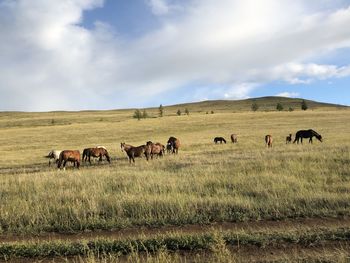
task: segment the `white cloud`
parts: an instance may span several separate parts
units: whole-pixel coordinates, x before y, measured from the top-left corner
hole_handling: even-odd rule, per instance
[[[278,66],[272,69],[272,74],[270,75],[282,79],[291,84],[308,84],[315,80],[323,80],[331,78],[339,78],[343,77],[350,76],[350,66],[339,67],[335,65],[324,65],[312,63],[307,64],[297,63],[288,63],[283,65]]]
[[[298,97],[300,94],[296,92],[281,92],[283,93],[279,93],[274,96],[278,96],[283,97],[293,98]]]
[[[224,93],[224,98],[229,99],[245,99],[249,98],[249,93],[251,92],[258,87],[258,84],[256,83],[242,83],[240,84],[234,85],[230,88]]]
[[[164,15],[168,14],[172,11],[179,10],[180,8],[180,6],[172,4],[169,3],[168,0],[146,0],[146,2],[150,7],[152,11],[153,14],[158,15]]]
[[[0,92],[0,109],[37,110],[111,108],[140,105],[166,91],[194,83],[205,86],[221,86],[220,92],[213,92],[227,98],[246,98],[261,83],[277,80],[284,80],[290,83],[307,83],[317,79],[329,79],[350,76],[350,66],[322,65],[307,62],[334,49],[350,47],[350,8],[345,6],[343,1],[319,0],[317,6],[306,0],[287,1],[273,0],[257,1],[221,0],[220,4],[211,0],[195,0],[187,1],[181,16],[169,19],[165,16],[161,27],[136,39],[124,39],[114,33],[110,26],[97,22],[95,29],[89,30],[81,26],[84,10],[96,8],[103,4],[103,0],[64,0],[58,1],[36,0],[5,0],[0,3],[0,35],[4,36],[0,42]],[[165,1],[148,1],[154,13],[160,15],[169,13],[174,6]],[[201,94],[202,99],[210,96],[212,91],[205,89]],[[329,8],[323,9],[317,7],[327,4]]]

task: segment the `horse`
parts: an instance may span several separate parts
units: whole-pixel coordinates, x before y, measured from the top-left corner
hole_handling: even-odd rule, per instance
[[[272,147],[272,144],[273,140],[271,135],[266,135],[265,138],[265,142],[268,148]]]
[[[148,153],[151,157],[152,160],[153,158],[154,155],[161,157],[164,155],[165,150],[165,146],[160,143],[153,143],[150,141],[149,140],[146,144],[147,147],[148,145]]]
[[[162,157],[165,153],[165,146],[162,144],[158,142],[154,144],[157,145],[161,148]]]
[[[292,141],[292,134],[288,134],[290,135],[286,137],[286,144],[290,144]]]
[[[309,138],[309,143],[312,143],[312,137],[316,136],[315,137],[321,142],[322,142],[322,136],[315,131],[311,129],[307,130],[300,130],[296,133],[295,137],[295,141],[294,139],[293,143],[297,142],[299,145],[299,139],[302,144],[303,138]]]
[[[78,170],[80,166],[80,154],[79,150],[65,150],[60,153],[58,162],[57,167],[58,168],[60,168],[63,161],[63,167],[65,170],[65,166],[67,162],[67,161],[72,162],[74,163],[74,167],[76,163]]]
[[[172,149],[172,153],[174,154],[178,154],[178,150],[181,144],[180,145],[180,140],[172,136],[170,137],[169,138],[167,142],[167,148],[168,150],[168,145],[170,145]]]
[[[143,153],[146,157],[147,161],[149,160],[149,155],[150,147],[146,145],[143,145],[135,147],[134,146],[123,143],[121,143],[121,150],[126,152],[129,159],[129,163],[131,163],[132,160],[135,164],[135,157],[142,157]]]
[[[219,142],[222,144],[223,141],[226,145],[226,140],[222,137],[215,137],[214,140],[215,144],[217,144]]]
[[[51,159],[55,159],[54,160],[56,163],[56,165],[59,159],[59,156],[61,152],[62,151],[56,150],[51,150],[45,158],[49,158],[49,167],[51,164]]]
[[[172,144],[171,143],[167,143],[166,148],[168,154],[170,154],[173,150]]]
[[[237,143],[237,135],[235,134],[231,134],[231,139],[232,143]]]
[[[104,147],[97,147],[93,148],[87,148],[83,150],[83,161],[85,162],[88,160],[91,165],[91,157],[95,157],[95,158],[99,157],[99,162],[102,162],[102,157],[105,156],[108,162],[111,163],[110,157],[108,152],[106,148]]]

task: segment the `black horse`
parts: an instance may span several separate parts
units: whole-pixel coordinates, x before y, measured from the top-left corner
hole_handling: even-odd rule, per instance
[[[216,137],[215,136],[214,141],[217,145],[218,142],[222,143],[223,141],[226,145],[226,140],[222,137]]]
[[[322,136],[315,131],[311,129],[307,130],[300,130],[296,133],[294,142],[293,143],[297,142],[298,144],[300,139],[301,144],[303,139],[304,138],[309,138],[309,143],[312,143],[312,137],[316,136],[315,137],[321,142],[322,142]]]

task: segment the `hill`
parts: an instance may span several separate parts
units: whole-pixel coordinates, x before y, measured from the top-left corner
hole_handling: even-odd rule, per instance
[[[128,109],[102,110],[70,111],[33,112],[0,112],[0,128],[21,127],[35,127],[44,126],[67,125],[82,123],[90,123],[95,122],[102,123],[121,122],[132,118],[135,108]],[[291,108],[296,111],[301,111],[300,107],[302,99],[296,98],[274,97],[263,97],[259,98],[240,100],[210,100],[206,101],[189,103],[164,106],[164,116],[176,116],[176,112],[180,109],[183,115],[187,107],[191,114],[222,113],[238,113],[251,112],[251,106],[254,101],[259,105],[259,112],[276,111],[276,107],[277,103],[281,103],[286,111]],[[318,102],[310,100],[305,100],[308,106],[308,110],[330,110],[349,109],[348,106]],[[149,117],[154,118],[159,116],[158,106],[146,109]]]
[[[204,112],[208,111],[221,112],[225,112],[229,111],[232,112],[251,111],[251,106],[255,101],[259,107],[259,111],[272,111],[276,110],[277,103],[282,103],[284,110],[288,110],[289,108],[293,108],[293,110],[300,110],[302,98],[291,98],[272,96],[268,97],[263,97],[240,100],[211,100],[199,102],[188,103],[172,105],[164,107],[169,110],[182,109],[188,108],[189,112]],[[349,107],[343,105],[327,103],[319,102],[311,100],[305,100],[310,110],[323,109],[344,109]]]

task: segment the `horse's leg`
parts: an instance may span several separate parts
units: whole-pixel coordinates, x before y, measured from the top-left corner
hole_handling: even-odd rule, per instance
[[[89,155],[88,158],[88,160],[91,166],[91,155]]]
[[[67,161],[68,160],[64,160],[63,164],[63,168],[65,168]]]
[[[312,137],[310,137],[309,142],[310,143],[312,143]]]

